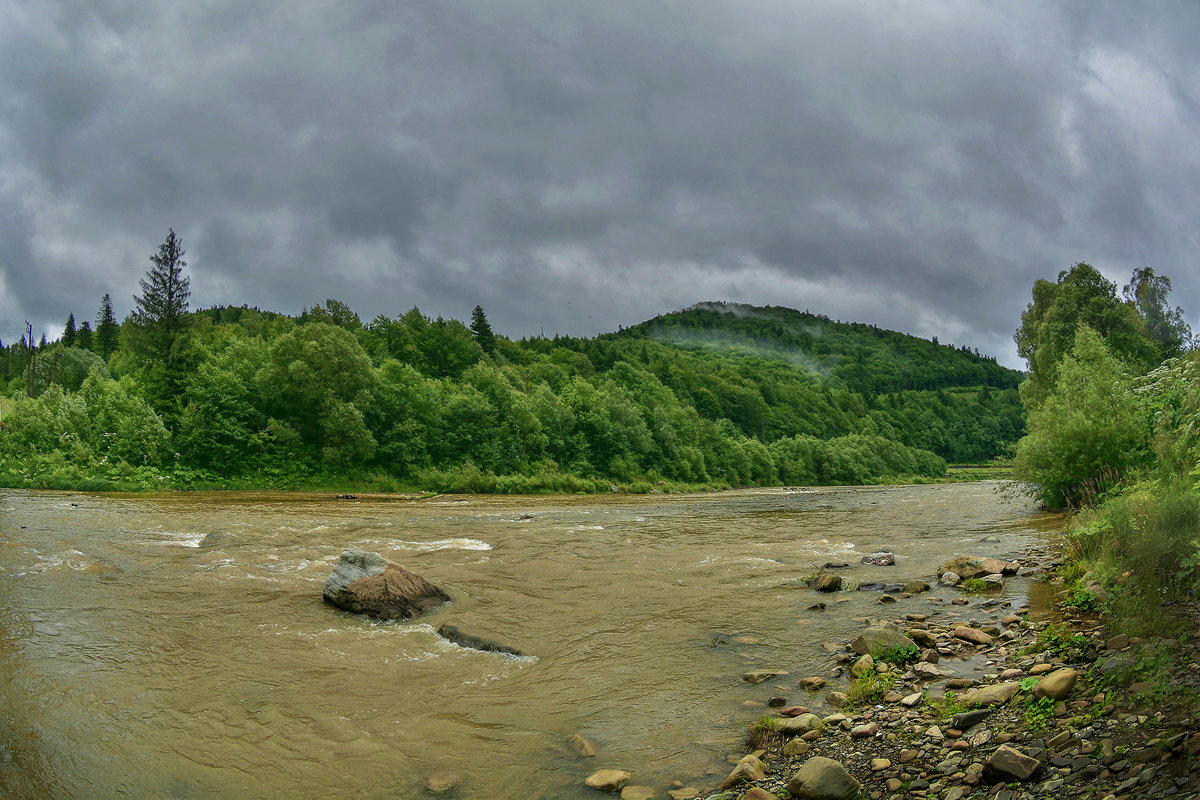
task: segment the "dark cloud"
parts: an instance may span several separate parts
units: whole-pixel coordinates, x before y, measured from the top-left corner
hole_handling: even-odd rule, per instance
[[[1133,7],[1107,4],[827,3],[630,0],[583,4],[547,0],[269,3],[1,2],[6,22],[0,34],[0,338],[16,338],[25,317],[53,333],[69,312],[89,318],[106,290],[126,312],[151,253],[171,226],[185,239],[195,304],[243,303],[290,311],[336,296],[368,319],[418,306],[428,314],[464,317],[480,302],[502,334],[594,334],[707,299],[784,304],[974,346],[1016,364],[1011,337],[1034,281],[1085,259],[1121,283],[1134,267],[1150,265],[1175,280],[1175,301],[1196,312],[1200,158],[1193,141],[1200,113],[1200,12],[1182,3]]]

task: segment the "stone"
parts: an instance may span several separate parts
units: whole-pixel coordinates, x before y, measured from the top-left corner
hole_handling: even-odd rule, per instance
[[[988,574],[1002,574],[1009,569],[1009,563],[999,559],[993,558],[983,558],[982,565]]]
[[[767,705],[771,708],[780,708],[785,706],[788,698],[780,696],[773,696],[768,699]]]
[[[576,733],[569,738],[568,742],[574,751],[579,755],[586,758],[594,757],[597,753],[598,749],[594,742],[584,735],[580,733]]]
[[[875,661],[869,653],[862,656],[850,667],[851,675],[860,676],[871,673],[875,670]]]
[[[965,712],[954,715],[950,723],[950,727],[965,731],[987,718],[994,711],[991,709],[979,709],[977,710]]]
[[[793,717],[801,715],[799,714],[809,713],[809,708],[805,706],[797,705],[783,708],[778,712],[781,716],[788,717]]]
[[[752,787],[742,794],[740,800],[778,800],[777,797],[761,787]]]
[[[807,692],[816,692],[823,688],[827,682],[825,678],[817,676],[811,676],[800,679],[800,687]]]
[[[1026,780],[1037,771],[1040,765],[1039,761],[1007,745],[1000,745],[992,754],[984,764],[984,775],[1001,780],[1015,779],[1019,781]]]
[[[851,739],[860,739],[873,737],[878,733],[879,727],[876,723],[869,723],[856,726],[851,729],[850,734]]]
[[[842,800],[859,792],[862,785],[850,775],[842,764],[832,759],[819,756],[814,756],[806,761],[788,782],[788,791],[795,797],[805,800]]]
[[[955,673],[948,668],[924,661],[920,661],[912,665],[912,670],[915,675],[926,680],[936,680],[953,675]]]
[[[926,592],[930,590],[930,586],[927,582],[919,580],[914,580],[903,584],[902,591],[909,594],[918,594]]]
[[[955,690],[953,691],[969,688],[975,685],[974,679],[961,677],[959,678],[952,678],[946,681],[945,688],[947,690]]]
[[[843,707],[849,699],[845,693],[838,691],[832,691],[826,694],[826,702],[830,705],[836,707]]]
[[[1068,696],[1076,681],[1078,674],[1073,668],[1061,668],[1046,675],[1040,679],[1033,689],[1034,696],[1038,698],[1050,697],[1055,700],[1063,700]]]
[[[879,566],[891,566],[895,565],[895,558],[893,553],[887,552],[877,552],[866,556],[861,559],[861,563]]]
[[[997,590],[1003,588],[1003,580],[1001,574],[988,574],[979,579],[984,583],[986,590]]]
[[[891,604],[897,602],[897,598],[889,594],[884,594],[876,601],[878,605],[879,604]]]
[[[957,586],[962,580],[961,576],[952,571],[948,571],[939,576],[938,584],[944,586]]]
[[[984,559],[978,557],[958,555],[938,568],[937,574],[940,579],[946,572],[953,572],[964,580],[990,574],[991,570],[984,567]]]
[[[668,790],[668,795],[671,800],[696,800],[701,796],[701,791],[694,787],[680,787],[680,788]]]
[[[982,646],[990,645],[993,641],[993,637],[981,630],[967,626],[958,626],[953,632],[953,637]]]
[[[870,769],[875,772],[882,771],[888,769],[892,766],[892,762],[888,759],[884,758],[872,758],[869,764]]]
[[[911,628],[905,632],[907,636],[921,648],[932,648],[936,647],[937,643],[936,637],[927,630],[919,628]]]
[[[351,547],[342,553],[332,573],[324,584],[323,597],[325,601],[346,610],[382,619],[409,619],[451,600],[448,594],[423,578],[376,554]]]
[[[819,731],[824,724],[816,714],[806,713],[786,719],[777,724],[776,731],[784,736],[796,736],[815,730]]]
[[[906,696],[905,696],[900,700],[901,704],[907,708],[913,708],[920,704],[923,696],[923,692],[915,692]]]
[[[426,780],[425,785],[427,790],[434,794],[443,794],[449,792],[458,787],[462,780],[461,775],[453,771],[439,771],[429,776]]]
[[[632,774],[628,771],[616,769],[602,769],[591,774],[585,780],[586,786],[603,791],[615,792],[631,780]]]
[[[759,780],[766,776],[768,769],[765,763],[752,754],[742,758],[721,785],[719,790],[723,791],[738,785]]]
[[[794,738],[785,743],[782,749],[782,754],[786,757],[796,757],[806,755],[811,748],[810,743],[800,738]]]
[[[620,796],[621,800],[653,800],[659,795],[654,787],[628,784],[621,789]]]
[[[1106,650],[1122,650],[1130,645],[1130,641],[1128,635],[1124,634],[1120,634],[1109,639],[1106,643]]]
[[[437,626],[436,632],[443,638],[465,648],[489,652],[493,652],[517,656],[524,655],[521,651],[493,641],[460,631],[457,627],[447,624]]]
[[[819,574],[810,584],[811,588],[819,592],[834,592],[840,590],[842,585],[842,577],[827,572]]]
[[[964,692],[958,698],[961,703],[968,706],[979,705],[983,706],[990,705],[1001,705],[1006,703],[1015,695],[1019,688],[1019,684],[1015,682],[1006,682],[985,686]]]
[[[869,654],[875,657],[888,650],[916,647],[915,643],[909,638],[893,628],[881,627],[869,627],[851,641],[850,646],[854,652],[860,655]]]
[[[752,684],[757,684],[778,677],[787,676],[789,672],[780,670],[755,670],[742,674],[742,681]]]

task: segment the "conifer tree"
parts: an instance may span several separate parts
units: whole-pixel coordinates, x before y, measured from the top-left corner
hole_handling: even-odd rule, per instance
[[[136,356],[145,368],[147,387],[154,405],[163,413],[181,398],[185,378],[188,349],[190,279],[182,273],[184,266],[182,242],[171,229],[156,253],[150,256],[152,266],[140,283],[142,294],[134,297],[135,305],[132,317],[136,326],[134,340]]]
[[[117,347],[119,327],[114,315],[110,294],[105,293],[98,312],[95,333],[96,350],[100,356],[106,360]]]
[[[483,310],[479,304],[473,308],[470,329],[476,341],[484,351],[490,355],[494,355],[496,351],[496,346],[494,334]]]
[[[75,347],[77,335],[76,329],[76,325],[73,313],[70,313],[66,322],[63,335],[61,341],[65,347]]]
[[[76,347],[89,350],[93,349],[94,342],[93,337],[93,333],[89,321],[84,320],[80,325],[77,331],[76,338]]]

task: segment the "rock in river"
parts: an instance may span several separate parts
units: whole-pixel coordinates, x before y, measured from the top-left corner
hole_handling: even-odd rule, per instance
[[[402,619],[414,617],[451,599],[448,594],[419,576],[377,555],[349,547],[342,555],[324,586],[323,597],[327,602],[350,611],[384,619]]]
[[[453,625],[443,624],[437,627],[436,632],[442,637],[462,647],[488,652],[493,652],[519,656],[525,655],[520,651],[487,639],[463,632]]]

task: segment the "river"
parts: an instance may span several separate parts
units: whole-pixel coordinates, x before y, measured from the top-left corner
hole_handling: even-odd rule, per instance
[[[773,694],[804,703],[799,677],[829,674],[836,657],[824,643],[848,640],[870,618],[967,612],[948,603],[957,592],[941,588],[883,607],[871,590],[819,596],[797,580],[828,561],[847,562],[846,578],[892,582],[932,578],[935,566],[956,553],[1017,555],[1061,526],[1061,518],[1036,512],[1029,500],[1000,492],[1001,484],[982,482],[931,486],[761,490],[692,495],[614,496],[373,496],[350,500],[295,493],[198,493],[107,495],[0,490],[0,796],[26,798],[394,798],[423,797],[426,776],[448,768],[462,774],[459,798],[588,798],[583,777],[602,766],[629,769],[638,783],[666,789],[674,779],[706,789],[727,772],[730,751]],[[455,600],[418,621],[376,622],[324,605],[321,585],[348,544],[379,553],[443,587]],[[525,659],[463,649],[439,639],[432,627],[444,622],[520,649]],[[752,687],[740,675],[758,667],[788,670],[787,677]],[[581,759],[566,742],[577,731],[599,744],[597,757]],[[864,566],[861,556],[881,549],[896,553],[895,567]],[[1012,580],[1003,597],[1018,606],[1026,602],[1026,580]],[[824,613],[807,609],[824,598]]]

